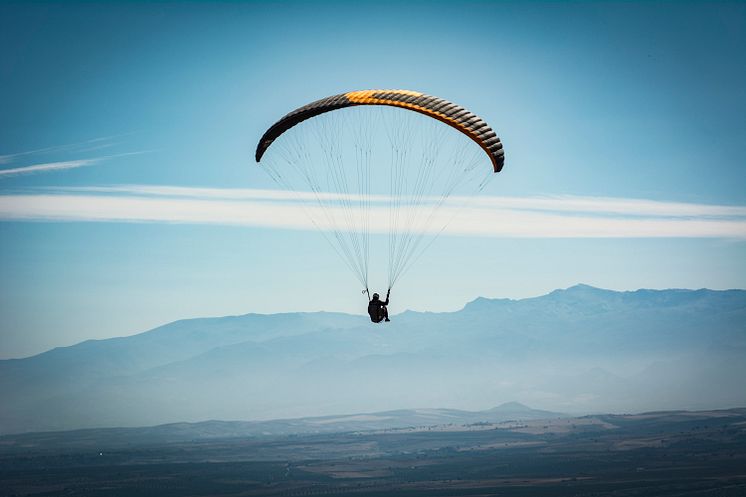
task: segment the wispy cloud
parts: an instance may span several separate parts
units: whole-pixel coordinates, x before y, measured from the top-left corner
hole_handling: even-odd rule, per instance
[[[81,142],[42,148],[9,154],[0,155],[0,164],[7,168],[0,170],[0,179],[8,178],[17,176],[74,169],[98,164],[113,158],[146,153],[142,151],[115,153],[111,149],[107,155],[90,157],[91,153],[114,147],[120,144],[117,140],[127,134],[95,138]],[[12,163],[15,167],[6,167]],[[47,156],[45,160],[42,156]]]
[[[545,212],[590,213],[597,215],[651,216],[670,217],[701,217],[705,216],[722,217],[732,216],[746,217],[746,206],[736,206],[675,202],[667,202],[644,199],[605,197],[562,196],[497,197],[489,196],[463,197],[451,197],[451,204],[466,204],[475,208],[496,209],[516,211],[541,211]],[[54,188],[56,192],[98,194],[102,193],[135,195],[161,197],[181,197],[203,199],[291,201],[315,201],[319,199],[330,201],[348,200],[353,203],[361,201],[359,194],[351,194],[300,192],[291,192],[283,190],[227,188],[202,188],[161,185],[118,185],[114,186],[97,186]],[[375,203],[385,204],[391,200],[391,196],[381,195],[371,195],[366,198]],[[439,199],[425,197],[425,201],[436,201]]]
[[[130,152],[85,159],[62,161],[38,164],[5,169],[0,169],[0,179],[22,175],[33,174],[54,171],[66,170],[95,165],[110,159],[146,153],[148,151],[138,151],[134,152]]]
[[[46,163],[6,169],[0,169],[0,178],[36,173],[71,169],[93,165],[101,161],[101,158],[97,158],[91,159],[65,161]]]
[[[746,216],[746,206],[735,206],[674,202],[666,202],[642,199],[603,197],[555,196],[543,196],[541,197],[479,197],[474,199],[472,203],[483,207],[552,212],[556,211],[571,212],[581,212],[599,214],[618,214],[628,216],[658,216],[667,217],[710,216]]]
[[[35,156],[47,154],[66,153],[80,153],[107,148],[116,145],[115,139],[127,135],[113,135],[111,136],[99,137],[80,142],[46,147],[8,154],[0,154],[0,164],[10,164],[16,162],[20,159],[31,156]]]
[[[293,192],[282,190],[226,188],[203,188],[157,185],[117,185],[115,186],[97,186],[54,188],[57,192],[96,194],[125,194],[155,197],[180,197],[200,199],[249,200],[284,201],[315,201],[319,199],[332,201],[347,200],[355,202],[360,201],[360,196],[353,194],[300,192]],[[378,195],[371,195],[368,199],[379,202],[387,201],[389,197]]]
[[[673,237],[746,239],[746,207],[633,199],[558,196],[554,197],[477,197],[473,199],[456,199],[439,209],[429,231],[436,232],[454,216],[456,220],[450,223],[444,234],[493,237],[578,238],[650,238]],[[315,202],[313,194],[298,196],[284,191],[270,190],[195,188],[141,185],[110,186],[34,190],[24,194],[0,195],[0,220],[36,220],[180,223],[238,225],[285,229],[328,229],[336,220],[344,219],[344,214],[335,202],[339,197],[330,194],[328,211],[321,210]],[[389,230],[386,202],[374,203],[371,209],[371,231],[385,233]],[[348,214],[360,216],[361,212],[353,208]],[[345,229],[345,224],[337,224],[336,228]],[[316,220],[316,224],[310,220],[308,214]]]

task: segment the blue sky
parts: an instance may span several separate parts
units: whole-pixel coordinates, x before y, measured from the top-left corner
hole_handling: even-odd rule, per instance
[[[4,3],[0,5],[0,292],[0,357],[19,357],[87,339],[132,334],[175,319],[215,315],[306,310],[365,311],[358,284],[317,232],[257,222],[250,193],[277,187],[253,162],[253,150],[263,131],[281,115],[314,99],[355,89],[409,88],[450,99],[476,112],[491,124],[506,146],[506,167],[483,192],[493,203],[480,211],[487,230],[440,237],[397,287],[391,310],[454,310],[477,296],[521,298],[581,282],[612,289],[687,287],[733,288],[746,286],[746,76],[746,7],[743,3],[417,2],[175,4],[177,3]]]

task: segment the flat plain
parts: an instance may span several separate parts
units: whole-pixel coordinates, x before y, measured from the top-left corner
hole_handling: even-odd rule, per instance
[[[171,443],[148,442],[148,437],[138,437],[139,429],[129,429],[129,442],[111,438],[111,430],[83,430],[75,432],[23,434],[0,437],[0,496],[49,496],[76,495],[99,496],[309,496],[313,495],[404,496],[746,496],[746,409],[698,412],[677,411],[626,415],[600,415],[540,420],[422,426],[373,431],[257,437],[211,437]]]

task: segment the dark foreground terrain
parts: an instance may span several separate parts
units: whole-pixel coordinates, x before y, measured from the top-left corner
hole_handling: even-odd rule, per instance
[[[191,441],[150,442],[132,430],[129,444],[110,430],[84,430],[67,434],[31,434],[0,437],[0,496],[26,495],[149,496],[312,496],[323,495],[388,496],[718,496],[746,496],[746,409],[700,412],[663,412],[632,415],[604,415],[544,420],[484,422],[433,425],[360,432],[222,438],[198,437]]]

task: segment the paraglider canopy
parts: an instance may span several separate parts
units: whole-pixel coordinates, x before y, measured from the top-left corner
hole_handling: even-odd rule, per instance
[[[327,97],[297,108],[280,119],[265,131],[256,148],[255,158],[279,185],[297,194],[310,217],[367,291],[371,249],[371,234],[388,233],[388,289],[392,288],[401,275],[416,261],[453,218],[454,207],[469,195],[482,190],[493,173],[500,172],[505,162],[502,143],[490,126],[481,118],[455,103],[419,92],[407,90],[361,90]],[[310,198],[314,205],[306,204]]]
[[[283,133],[300,122],[318,115],[338,109],[359,105],[385,105],[413,110],[442,121],[462,132],[474,140],[490,157],[495,173],[500,172],[504,163],[504,155],[502,143],[485,121],[462,107],[440,98],[409,90],[364,90],[350,92],[321,99],[294,110],[282,118],[266,131],[260,140],[255,155],[256,162],[260,162],[263,155],[272,142]]]

